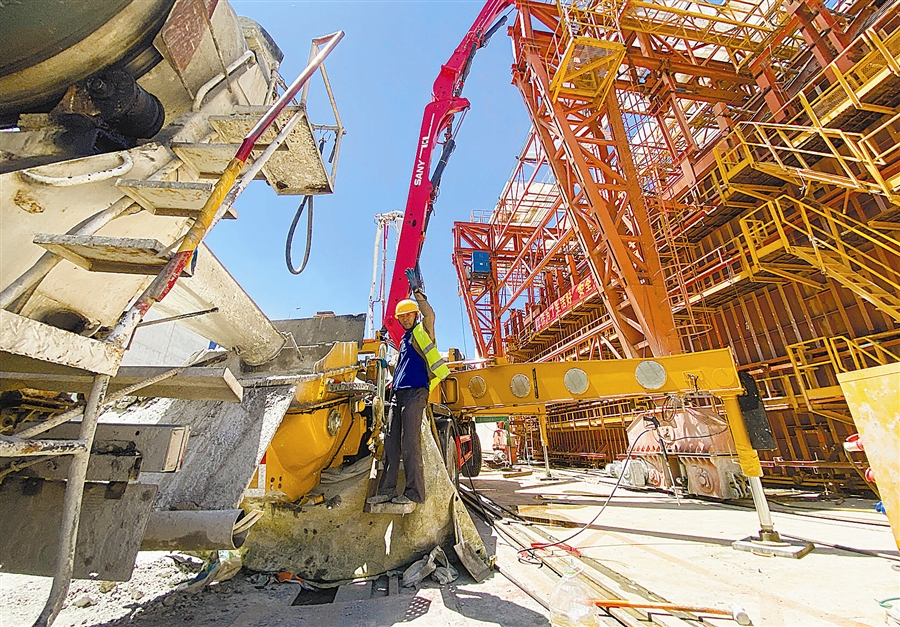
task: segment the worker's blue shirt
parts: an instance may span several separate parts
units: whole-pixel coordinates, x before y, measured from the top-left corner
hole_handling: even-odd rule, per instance
[[[395,373],[393,386],[395,390],[422,387],[428,387],[428,379],[427,366],[425,360],[413,345],[413,334],[411,329],[406,331],[402,339],[399,350],[399,357]]]

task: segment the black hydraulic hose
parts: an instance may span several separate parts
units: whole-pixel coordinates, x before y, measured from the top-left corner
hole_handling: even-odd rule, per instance
[[[303,272],[307,265],[311,251],[313,216],[313,201],[311,195],[306,195],[301,202],[291,224],[287,237],[285,249],[285,259],[288,271],[294,275],[298,275]],[[299,268],[295,269],[293,265],[291,256],[294,234],[300,218],[308,203],[307,226],[307,238],[304,256],[301,264]]]
[[[444,144],[441,155],[431,178],[432,190],[432,197],[436,199],[440,185],[443,173],[456,146],[454,139],[450,136]]]
[[[635,446],[642,436],[654,429],[649,427],[643,431],[633,440],[626,454],[624,464],[618,478],[609,495],[598,513],[587,523],[581,526],[576,532],[561,540],[550,543],[542,543],[538,546],[533,545],[532,547],[519,551],[520,562],[526,554],[529,558],[533,558],[535,550],[543,550],[554,546],[565,545],[574,538],[589,528],[600,516],[604,511],[615,494],[623,478],[626,467]]]
[[[507,21],[508,17],[507,15],[503,15],[485,34],[482,40],[482,47],[486,46],[491,38]]]

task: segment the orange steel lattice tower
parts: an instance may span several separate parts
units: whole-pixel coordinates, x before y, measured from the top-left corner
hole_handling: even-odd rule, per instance
[[[900,359],[900,107],[900,12],[897,3],[865,0],[733,0],[608,0],[580,2],[521,0],[511,33],[514,53],[513,82],[520,89],[534,127],[495,211],[478,222],[457,223],[455,261],[480,355],[532,361],[648,356],[728,346],[759,387],[776,437],[777,450],[763,455],[767,474],[792,482],[827,484],[854,478],[861,462],[847,457],[840,443],[854,429],[835,374]],[[592,414],[570,407],[572,433],[584,428],[592,433],[639,409],[601,407]],[[490,274],[471,273],[472,252],[488,253]],[[589,445],[591,437],[556,446],[558,454]]]

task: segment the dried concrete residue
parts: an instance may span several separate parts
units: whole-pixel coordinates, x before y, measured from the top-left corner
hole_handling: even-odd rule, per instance
[[[288,504],[270,503],[265,505],[265,514],[251,532],[244,547],[244,565],[250,569],[267,572],[283,570],[295,573],[306,579],[331,582],[378,574],[407,565],[426,554],[438,544],[449,553],[453,553],[454,529],[450,504],[457,494],[448,477],[439,451],[427,423],[423,422],[422,431],[427,500],[408,515],[371,514],[363,512],[368,482],[366,475],[328,486],[325,495],[332,508],[321,505],[298,507]],[[484,554],[484,547],[465,509],[462,507],[461,523],[464,535],[479,553]],[[334,498],[335,494],[341,496],[338,503]]]
[[[174,473],[142,473],[139,480],[144,483],[156,483],[161,489],[155,506],[156,510],[184,509],[234,509],[238,503],[294,396],[294,385],[245,389],[243,402],[239,404],[220,401],[195,401],[171,399],[152,399],[129,407],[126,412],[105,413],[101,420],[143,424],[169,424],[190,426],[190,433],[182,471]]]

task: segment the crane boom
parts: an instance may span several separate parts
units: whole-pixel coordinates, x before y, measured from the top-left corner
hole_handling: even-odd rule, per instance
[[[513,4],[513,0],[487,0],[479,15],[446,64],[442,65],[440,72],[433,86],[432,101],[426,105],[420,130],[404,216],[390,288],[384,324],[393,343],[399,346],[403,331],[393,314],[396,304],[409,295],[409,283],[405,273],[409,269],[417,269],[428,222],[444,168],[455,145],[451,132],[454,115],[470,108],[470,102],[460,95],[476,51],[485,45],[504,20],[492,25],[501,13]],[[442,132],[446,133],[441,156],[437,165],[431,174],[432,158]]]

